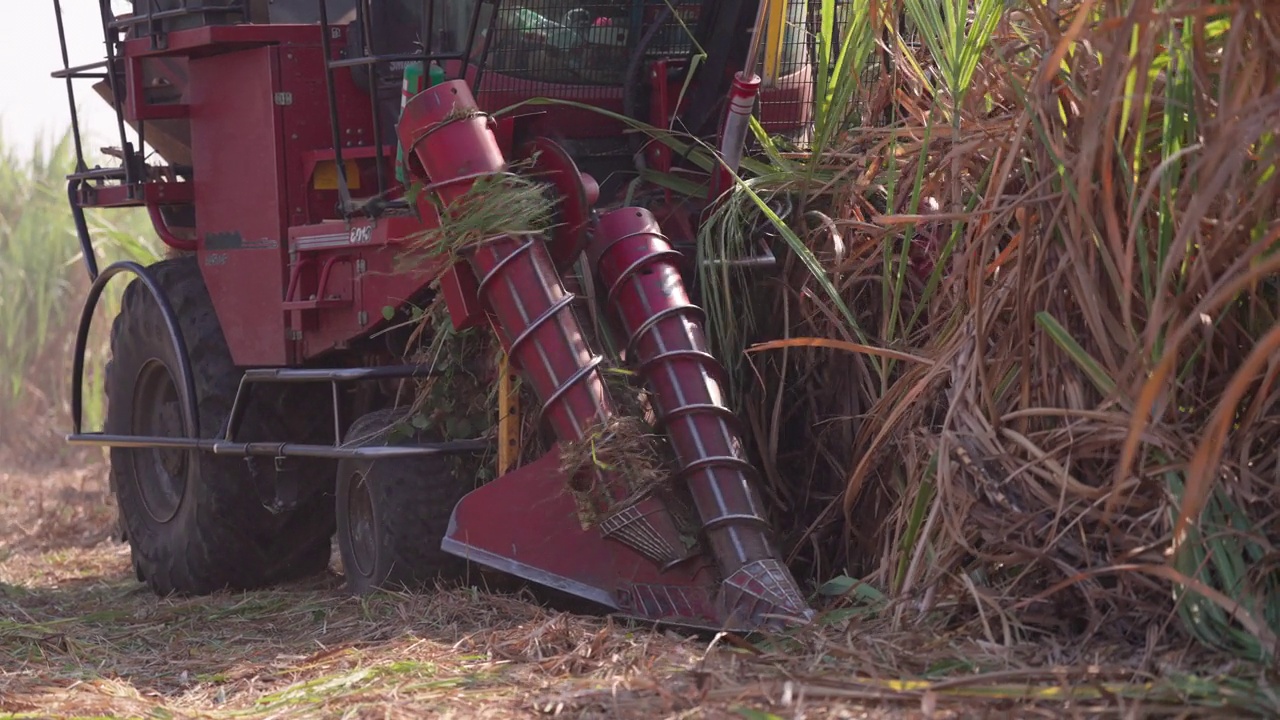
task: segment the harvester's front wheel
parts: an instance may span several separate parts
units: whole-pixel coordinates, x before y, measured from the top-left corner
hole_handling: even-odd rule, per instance
[[[442,550],[441,543],[448,529],[454,506],[474,487],[477,470],[476,463],[466,456],[434,455],[408,458],[367,459],[363,458],[343,460],[339,463],[336,493],[337,540],[347,585],[352,594],[363,595],[381,589],[420,589],[437,580],[453,581],[463,578],[467,562]],[[406,426],[404,411],[380,410],[357,419],[347,433],[346,444],[354,446],[384,445],[394,442],[393,435]],[[424,433],[415,432],[414,441],[430,440]]]
[[[203,595],[223,589],[252,589],[316,574],[328,567],[333,529],[332,497],[318,491],[291,510],[274,515],[264,507],[258,481],[243,459],[193,450],[112,447],[110,481],[118,503],[122,529],[131,546],[135,573],[158,594]],[[113,434],[181,437],[185,426],[178,358],[157,302],[140,281],[126,287],[121,310],[112,327],[111,358],[104,373],[107,402],[106,432]],[[210,437],[224,429],[241,377],[235,367],[194,256],[159,261],[148,269],[176,314],[191,363],[201,435]],[[330,413],[295,388],[266,388],[248,405],[237,440],[314,442]],[[333,462],[302,461],[295,470],[325,489],[324,478],[331,477]]]

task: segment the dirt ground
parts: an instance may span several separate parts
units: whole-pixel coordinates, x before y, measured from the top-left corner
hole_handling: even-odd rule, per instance
[[[1098,716],[1142,717],[1179,712],[1167,701],[1131,700],[1093,677],[1097,690],[1064,702],[1063,687],[1081,686],[1059,671],[996,670],[977,687],[961,678],[933,684],[894,678],[927,676],[943,644],[958,658],[980,654],[982,649],[953,638],[922,639],[867,632],[852,614],[802,639],[763,645],[732,638],[699,637],[558,612],[517,598],[495,596],[468,589],[360,600],[345,595],[338,571],[303,586],[194,599],[157,599],[131,576],[128,547],[111,540],[114,515],[102,466],[28,473],[0,469],[0,717],[208,717],[212,718],[365,717],[505,718],[510,717],[705,718],[892,718]]]
[[[900,706],[873,709],[814,705],[776,679],[754,678],[729,649],[708,653],[708,640],[644,629],[630,632],[606,619],[563,615],[521,600],[461,590],[411,597],[389,596],[363,601],[345,596],[338,572],[307,585],[266,592],[187,600],[157,599],[131,576],[128,547],[110,539],[114,516],[102,466],[36,473],[0,472],[0,711],[33,717],[510,717],[514,716],[767,718],[772,715],[865,718],[912,717]]]

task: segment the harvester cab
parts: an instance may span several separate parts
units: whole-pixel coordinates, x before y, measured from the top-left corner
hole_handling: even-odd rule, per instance
[[[708,348],[704,315],[692,299],[698,218],[733,178],[753,113],[772,132],[803,134],[814,83],[806,2],[291,0],[99,0],[108,56],[82,67],[63,67],[75,124],[75,81],[88,79],[117,112],[119,165],[89,168],[82,151],[67,188],[92,284],[76,341],[71,443],[110,447],[111,483],[138,577],[160,593],[259,587],[324,570],[334,536],[351,590],[415,585],[465,570],[467,561],[573,595],[635,619],[742,631],[813,616],[775,546],[738,421],[725,398],[725,369]],[[100,270],[82,213],[109,207],[145,207],[171,256],[150,266],[122,260]],[[97,301],[111,277],[133,275],[112,328],[105,429],[81,427],[83,357]],[[441,402],[411,389],[441,382],[442,362],[421,352],[437,338],[493,337],[498,353],[462,351],[447,364],[480,381]],[[492,427],[463,438],[450,409],[485,400],[493,387]],[[705,139],[716,163],[698,168],[691,141],[670,131]],[[654,178],[683,172],[696,189],[681,195]],[[551,440],[541,448],[519,431],[527,417]],[[418,310],[436,302],[449,320],[429,327]],[[590,316],[621,349],[607,357]]]

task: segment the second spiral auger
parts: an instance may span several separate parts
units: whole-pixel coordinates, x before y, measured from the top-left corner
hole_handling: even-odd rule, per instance
[[[812,615],[790,573],[780,561],[769,536],[770,528],[755,485],[755,468],[743,458],[743,445],[736,416],[727,408],[722,388],[724,367],[707,349],[703,312],[689,300],[677,263],[680,255],[662,234],[656,218],[647,210],[630,206],[603,215],[587,257],[605,289],[605,304],[626,337],[625,354],[654,395],[659,423],[674,449],[681,479],[688,487],[723,582],[719,600],[721,610],[734,620],[756,625],[772,617],[810,620]]]
[[[588,467],[589,478],[565,477],[554,451],[470,493],[455,509],[453,527],[442,545],[445,550],[579,596],[636,617],[721,629],[749,630],[813,617],[769,539],[769,527],[753,485],[753,467],[742,458],[740,434],[720,392],[722,367],[706,349],[700,312],[688,299],[672,258],[677,257],[649,212],[626,207],[601,216],[588,249],[589,266],[607,290],[602,302],[629,340],[626,356],[652,391],[664,431],[677,456],[678,476],[693,500],[699,527],[682,529],[658,493],[635,492],[615,472]],[[465,269],[475,277],[475,293],[514,367],[529,382],[562,449],[609,425],[617,413],[600,371],[601,358],[589,345],[544,236],[533,234],[494,234],[463,254]],[[490,118],[479,113],[465,81],[450,81],[418,94],[407,105],[398,131],[409,154],[409,170],[423,180],[448,215],[480,179],[509,172]],[[578,498],[584,486],[602,489],[592,500],[592,515],[584,515]],[[417,200],[424,211],[436,211],[426,193]],[[687,543],[690,530],[703,542]]]

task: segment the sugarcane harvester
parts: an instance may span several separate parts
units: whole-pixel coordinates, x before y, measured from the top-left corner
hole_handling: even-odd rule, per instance
[[[75,118],[75,81],[85,79],[117,109],[120,165],[88,168],[76,129],[79,164],[67,187],[92,285],[76,342],[71,443],[110,447],[111,483],[138,578],[162,594],[260,587],[323,571],[335,533],[348,586],[356,592],[431,580],[468,562],[588,600],[627,617],[707,628],[745,630],[813,617],[775,545],[738,422],[725,397],[725,368],[709,349],[705,316],[695,302],[698,223],[733,180],[752,112],[769,131],[803,133],[813,80],[804,2],[427,2],[412,0],[136,0],[125,14],[100,1],[107,59],[73,68],[63,38],[63,70]],[[405,320],[434,300],[444,302],[454,333],[489,328],[501,346],[503,362],[475,370],[498,385],[497,432],[459,439],[404,415],[404,385],[433,376],[439,364],[405,361],[423,333]],[[674,458],[664,482],[639,488],[606,462],[567,468],[566,450],[600,441],[622,414],[583,295],[621,344],[619,356],[647,393],[654,436]],[[148,267],[124,260],[99,269],[84,210],[145,206],[170,256]],[[103,431],[82,428],[84,355],[98,299],[111,277],[133,274],[112,327]],[[676,146],[629,132],[634,121],[705,138],[719,160],[701,194],[679,194],[645,179],[691,167]],[[501,186],[533,181],[554,207],[552,226],[528,232],[503,221]],[[532,459],[513,450],[514,376],[532,393],[539,421],[555,441]],[[464,225],[484,235],[447,252],[406,252]],[[480,465],[496,463],[494,479],[480,483]],[[773,260],[764,243],[755,264]]]

